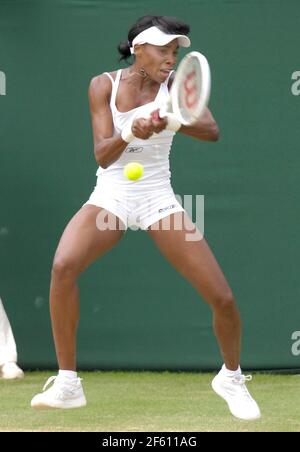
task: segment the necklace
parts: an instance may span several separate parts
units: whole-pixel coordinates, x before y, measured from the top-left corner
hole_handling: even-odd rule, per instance
[[[139,70],[139,74],[144,78],[146,78],[148,75],[146,71],[145,72],[144,68],[140,68]]]
[[[138,73],[137,71],[130,73],[129,71],[129,77],[130,77],[135,74],[139,75],[144,78],[148,77],[148,75],[146,71],[145,72],[144,68],[140,67],[142,68],[139,68]]]

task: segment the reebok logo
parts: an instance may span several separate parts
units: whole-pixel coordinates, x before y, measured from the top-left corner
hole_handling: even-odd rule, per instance
[[[128,148],[127,148],[125,152],[128,153],[138,153],[143,151],[143,147],[130,147]]]

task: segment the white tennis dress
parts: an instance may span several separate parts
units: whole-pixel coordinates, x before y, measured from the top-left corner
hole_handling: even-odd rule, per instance
[[[105,169],[100,166],[97,172],[97,183],[94,190],[86,204],[90,204],[102,207],[121,219],[125,227],[146,229],[154,223],[170,214],[184,210],[174,195],[170,180],[170,174],[169,156],[174,134],[174,132],[165,130],[158,134],[153,134],[150,138],[145,140],[136,138],[128,144],[118,160]],[[122,70],[117,71],[116,79],[114,81],[109,73],[105,73],[112,81],[112,90],[110,102],[114,128],[113,135],[120,134],[123,128],[135,119],[148,117],[152,111],[158,108],[165,102],[169,95],[168,86],[169,75],[165,82],[161,84],[157,95],[154,101],[126,112],[121,112],[117,110],[115,101]],[[124,176],[123,172],[125,165],[130,162],[137,162],[143,165],[144,169],[143,176],[136,181],[131,181]]]

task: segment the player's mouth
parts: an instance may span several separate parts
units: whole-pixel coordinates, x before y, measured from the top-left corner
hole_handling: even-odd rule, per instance
[[[171,70],[162,70],[161,68],[160,72],[165,76],[168,76],[170,74]]]

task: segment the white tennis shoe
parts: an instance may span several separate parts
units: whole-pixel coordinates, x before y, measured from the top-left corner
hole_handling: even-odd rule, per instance
[[[221,373],[216,375],[212,381],[212,387],[215,392],[227,402],[229,409],[233,416],[245,420],[252,420],[259,419],[261,416],[260,410],[255,400],[251,396],[246,386],[245,382],[252,379],[251,375],[246,376],[241,374],[241,375],[233,377],[227,376]]]
[[[36,395],[31,401],[31,407],[38,409],[49,409],[53,408],[68,409],[82,407],[86,405],[86,399],[83,390],[80,378],[71,379],[67,377],[57,376],[52,376],[47,381],[43,388],[43,392]],[[48,389],[46,389],[53,381],[53,385]]]
[[[20,379],[24,377],[24,373],[22,369],[14,362],[7,362],[0,366],[0,377],[4,379]]]

